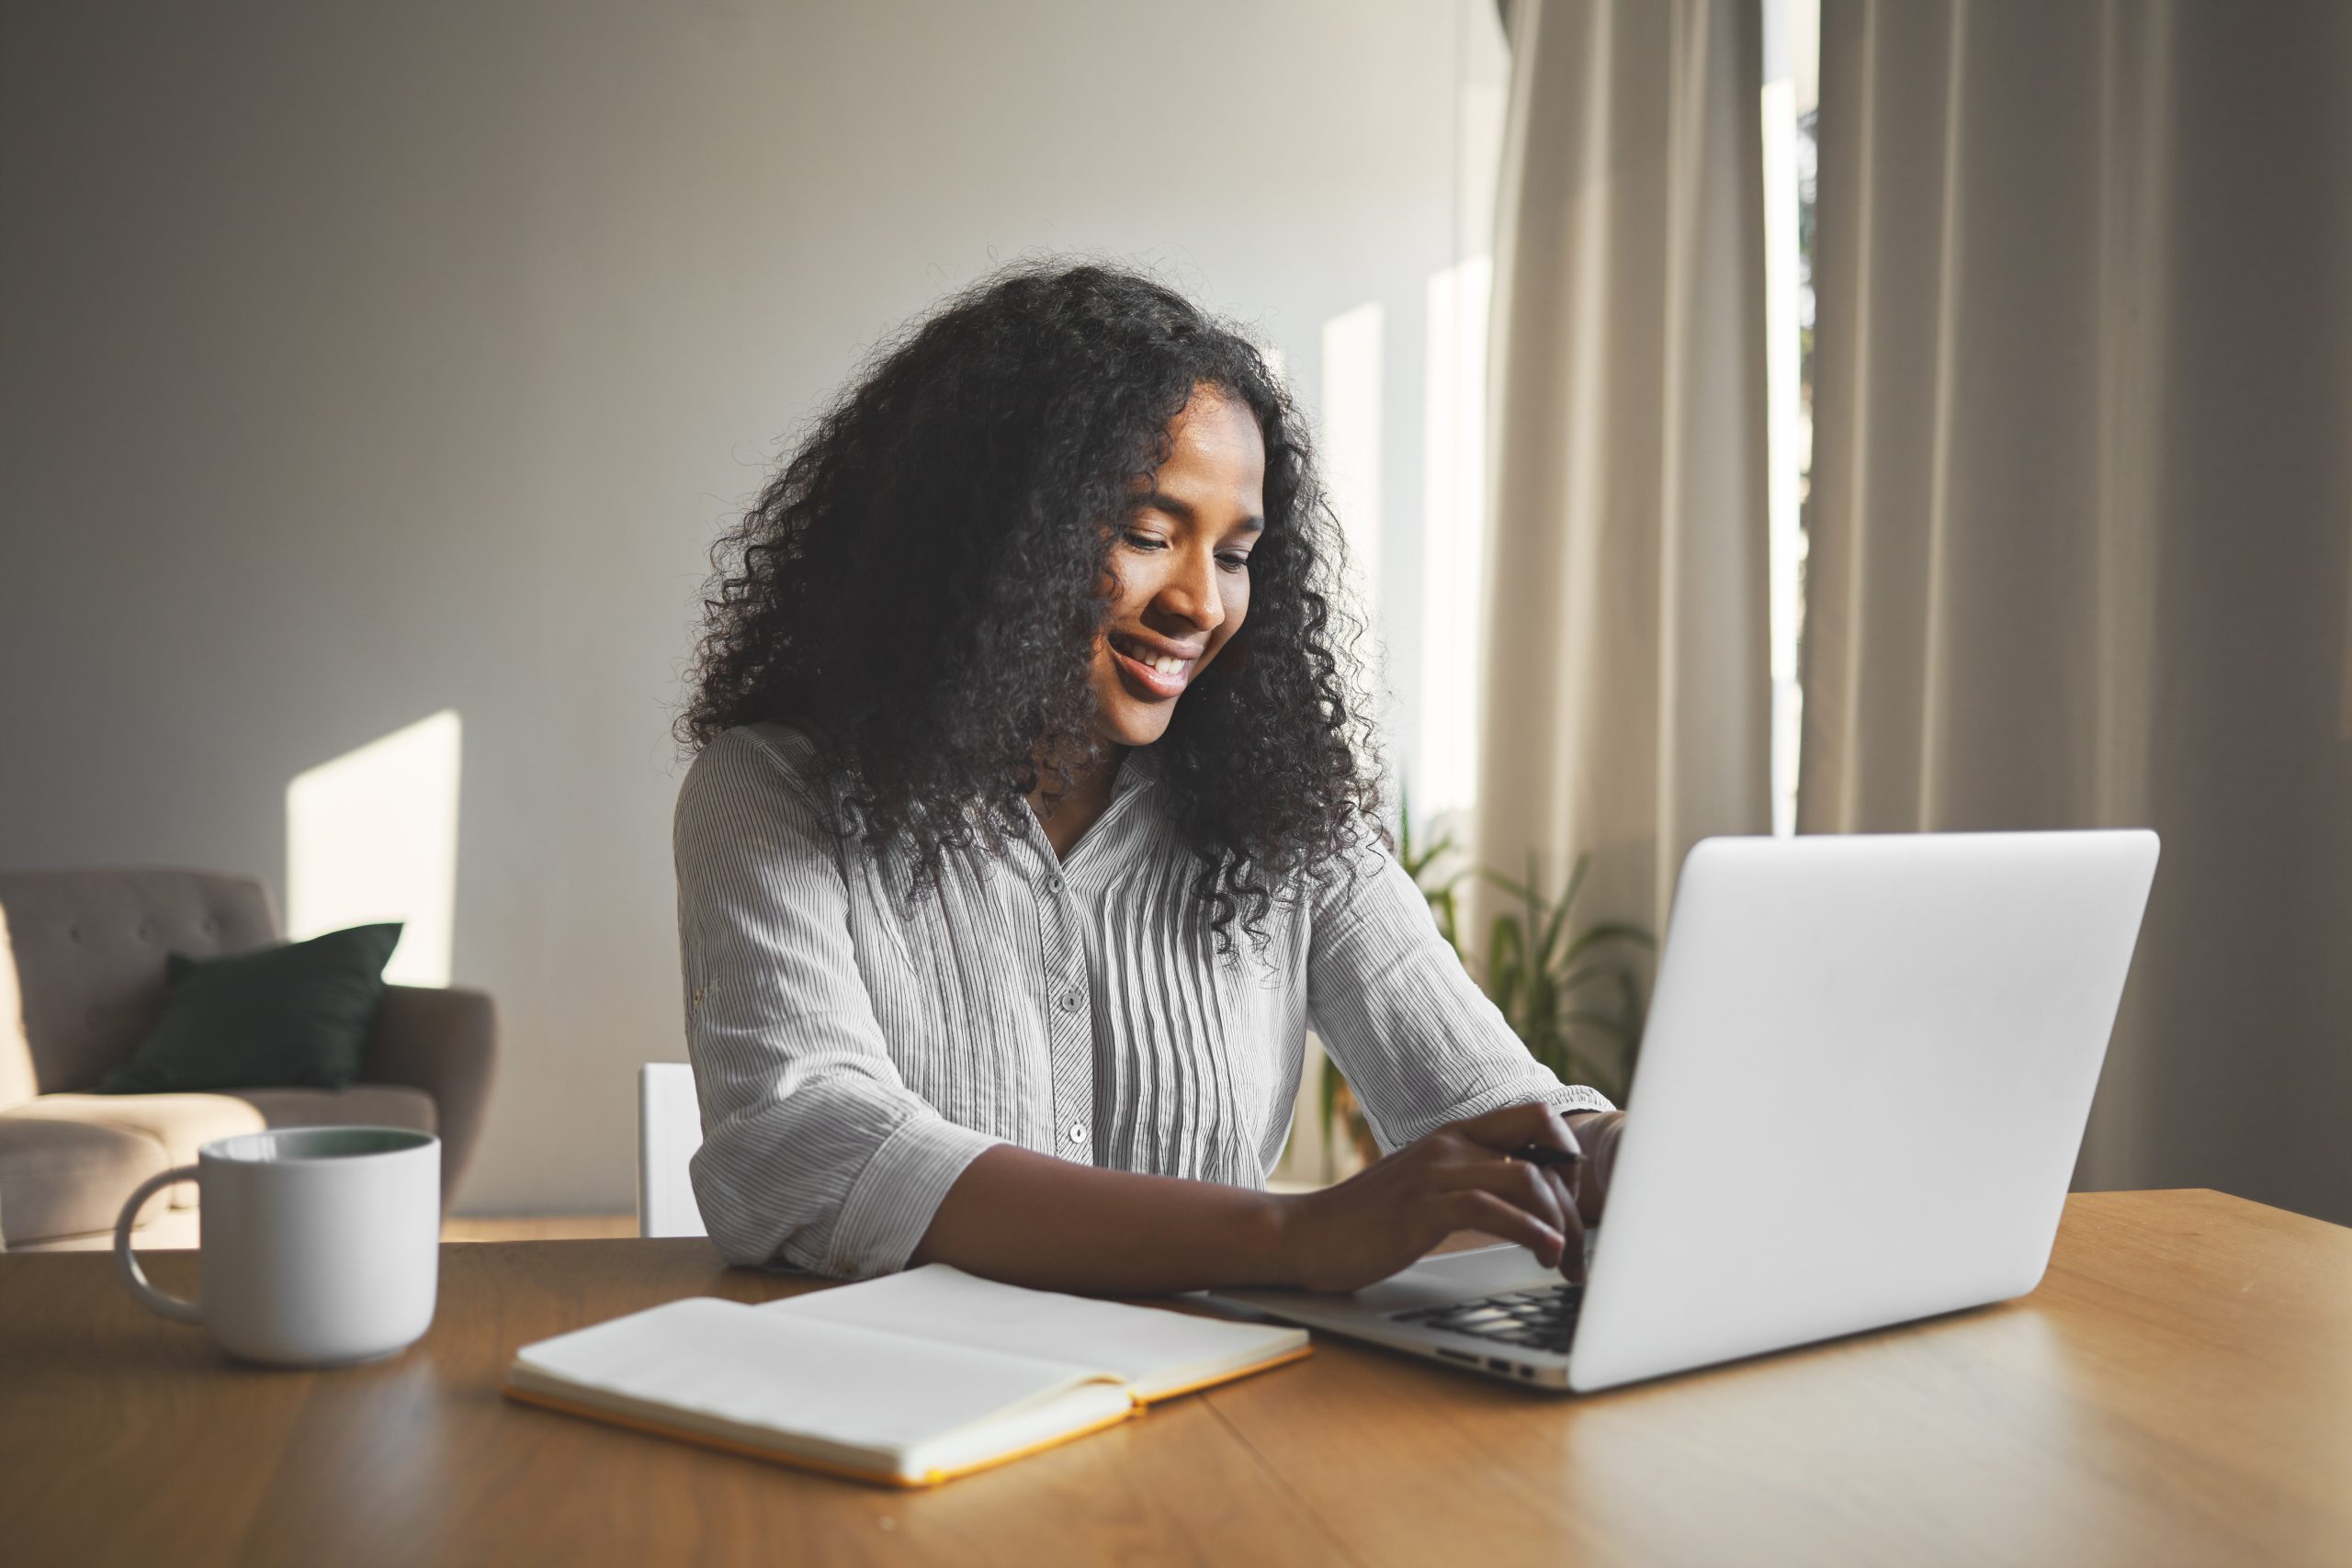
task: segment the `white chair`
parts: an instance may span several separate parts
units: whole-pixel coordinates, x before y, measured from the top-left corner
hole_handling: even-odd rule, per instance
[[[639,1080],[638,1209],[640,1237],[704,1236],[707,1233],[689,1179],[689,1162],[704,1139],[692,1067],[684,1063],[649,1063],[640,1066]]]

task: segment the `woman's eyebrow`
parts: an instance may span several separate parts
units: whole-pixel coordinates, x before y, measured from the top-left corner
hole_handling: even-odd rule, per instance
[[[1191,504],[1163,491],[1153,490],[1145,493],[1139,500],[1142,508],[1163,512],[1189,526],[1198,524],[1197,511]]]
[[[1143,494],[1139,501],[1140,507],[1163,512],[1187,526],[1197,526],[1199,520],[1198,510],[1190,503],[1163,491],[1153,490]],[[1254,534],[1262,533],[1266,525],[1262,516],[1253,514],[1240,520],[1235,526],[1240,530]]]

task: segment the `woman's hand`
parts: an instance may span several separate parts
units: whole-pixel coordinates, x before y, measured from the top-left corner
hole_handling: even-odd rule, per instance
[[[1581,1153],[1577,1136],[1551,1105],[1535,1102],[1509,1107],[1441,1128],[1332,1188],[1286,1200],[1285,1241],[1299,1284],[1318,1291],[1347,1292],[1378,1280],[1416,1261],[1454,1230],[1475,1230],[1526,1246],[1544,1262],[1581,1280],[1587,1202],[1596,1218],[1606,1191],[1606,1171],[1588,1179],[1582,1170],[1589,1160],[1547,1167],[1510,1157],[1509,1151],[1533,1144],[1568,1154]],[[1613,1152],[1621,1112],[1591,1113],[1592,1130]]]
[[[1083,1167],[1008,1145],[991,1146],[971,1161],[942,1201],[910,1261],[948,1263],[973,1273],[1034,1288],[1089,1293],[1149,1295],[1225,1286],[1269,1285],[1345,1291],[1374,1282],[1416,1261],[1454,1230],[1476,1230],[1527,1246],[1574,1280],[1582,1276],[1585,1226],[1600,1216],[1615,1156],[1621,1114],[1577,1112],[1566,1119],[1541,1102],[1510,1107],[1445,1126],[1334,1188],[1292,1198],[1213,1182]],[[1582,1137],[1584,1159],[1546,1167],[1509,1157],[1509,1152],[1534,1143],[1567,1154]]]

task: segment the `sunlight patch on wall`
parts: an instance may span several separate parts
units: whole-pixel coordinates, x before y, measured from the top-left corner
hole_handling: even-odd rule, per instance
[[[1480,642],[1485,526],[1486,341],[1492,282],[1491,259],[1481,254],[1434,274],[1427,281],[1427,374],[1424,428],[1422,628],[1419,743],[1410,784],[1416,818],[1430,818],[1469,810],[1476,797],[1480,706]]]
[[[1766,0],[1761,118],[1768,431],[1768,492],[1769,631],[1772,706],[1770,768],[1773,833],[1783,837],[1794,832],[1803,730],[1802,649],[1807,546],[1803,508],[1811,460],[1811,418],[1804,346],[1812,324],[1810,276],[1804,247],[1804,210],[1812,139],[1802,128],[1817,87],[1818,0]]]
[[[401,939],[384,972],[388,982],[431,987],[447,986],[451,975],[462,728],[456,710],[445,710],[295,776],[287,789],[288,935],[295,941],[351,926],[396,919],[406,923]]]
[[[1770,771],[1774,835],[1793,834],[1803,707],[1800,659],[1804,542],[1802,535],[1802,429],[1799,191],[1797,170],[1797,118],[1792,84],[1787,78],[1768,82],[1762,89],[1761,116],[1766,197],[1763,207],[1768,427],[1768,534],[1770,655],[1772,708]]]
[[[1321,444],[1326,483],[1348,547],[1353,588],[1363,614],[1376,624],[1381,583],[1381,498],[1383,338],[1385,316],[1381,303],[1371,300],[1325,321],[1320,331]]]

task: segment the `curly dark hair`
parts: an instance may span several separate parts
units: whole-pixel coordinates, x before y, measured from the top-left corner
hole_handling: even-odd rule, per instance
[[[1251,342],[1157,281],[1111,265],[1016,266],[956,297],[889,344],[810,430],[741,523],[717,545],[681,740],[696,749],[732,727],[779,718],[803,726],[844,783],[838,832],[911,846],[919,886],[936,878],[949,852],[977,845],[997,853],[1021,827],[1030,792],[1058,793],[1098,751],[1089,671],[1108,610],[1112,543],[1170,450],[1169,427],[1198,388],[1212,388],[1250,408],[1264,437],[1264,533],[1250,557],[1247,621],[1179,704],[1157,750],[1166,807],[1202,868],[1196,886],[1222,949],[1234,921],[1262,940],[1264,916],[1311,869],[1340,860],[1376,818],[1376,766],[1350,660],[1359,627],[1333,592],[1339,536],[1317,478],[1304,420]]]

